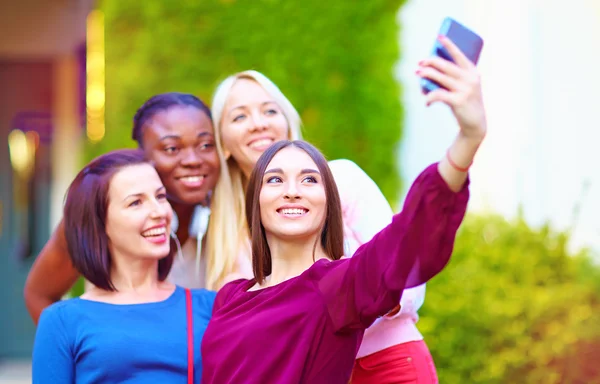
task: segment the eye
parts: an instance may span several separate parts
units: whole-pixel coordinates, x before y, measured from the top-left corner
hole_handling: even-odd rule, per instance
[[[210,142],[206,142],[208,143],[203,143],[199,145],[199,149],[201,150],[205,150],[210,149],[215,147],[215,144]]]
[[[128,205],[128,207],[132,207],[141,205],[142,202],[141,199],[137,199],[133,201]]]
[[[267,178],[266,183],[278,183],[282,182],[282,181],[281,177],[277,176],[274,176]]]
[[[278,114],[278,111],[275,109],[269,109],[265,111],[265,115],[272,116]]]
[[[160,193],[156,196],[157,200],[166,200],[167,198],[167,197],[166,193]]]
[[[165,153],[169,154],[173,154],[177,153],[179,149],[177,147],[173,146],[168,146],[163,149]]]
[[[244,114],[240,114],[238,115],[233,118],[233,122],[238,122],[242,121],[245,117],[245,115]]]
[[[309,176],[305,177],[302,181],[305,182],[305,181],[311,183],[316,183],[318,182],[316,178],[313,176]]]

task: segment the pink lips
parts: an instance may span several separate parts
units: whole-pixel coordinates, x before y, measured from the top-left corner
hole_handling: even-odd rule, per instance
[[[142,232],[142,236],[148,241],[154,244],[164,244],[168,239],[168,227],[164,223],[159,225],[154,226],[147,229]],[[155,235],[152,230],[157,230],[159,231],[154,231]]]
[[[145,237],[145,239],[152,243],[157,244],[163,244],[167,241],[167,237],[166,234],[164,234],[159,236]]]

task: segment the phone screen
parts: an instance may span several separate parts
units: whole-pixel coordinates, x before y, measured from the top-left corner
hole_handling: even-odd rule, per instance
[[[475,64],[477,64],[483,45],[483,40],[476,34],[470,30],[458,23],[454,21],[450,23],[446,36],[458,46],[465,55],[468,58]],[[448,57],[447,59],[452,60]]]
[[[439,34],[448,37],[465,55],[469,59],[476,65],[479,59],[480,54],[483,47],[483,39],[475,33],[456,21],[450,18],[446,18],[443,22]],[[449,54],[439,41],[435,40],[432,55],[437,56],[449,61],[453,61]],[[440,88],[440,84],[428,79],[421,79],[421,88],[425,94],[434,90]]]

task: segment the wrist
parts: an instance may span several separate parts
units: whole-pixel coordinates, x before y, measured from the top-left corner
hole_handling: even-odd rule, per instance
[[[457,136],[455,143],[459,145],[460,147],[468,150],[469,149],[473,151],[477,151],[484,139],[486,134],[485,131],[475,134],[471,134],[467,135],[461,130]]]

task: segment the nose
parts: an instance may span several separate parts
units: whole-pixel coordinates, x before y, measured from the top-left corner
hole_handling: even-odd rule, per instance
[[[170,204],[167,202],[168,203],[157,201],[159,200],[154,199],[152,202],[151,217],[154,219],[166,219],[169,214],[171,210]]]
[[[257,112],[252,114],[251,121],[250,131],[260,131],[265,130],[268,126],[267,120],[265,118],[261,113]]]
[[[181,163],[183,166],[190,167],[198,167],[202,165],[202,158],[193,147],[192,147],[185,149],[182,154]]]
[[[301,198],[298,187],[295,181],[291,181],[287,183],[284,195],[285,200],[286,199],[292,199],[290,200]]]

